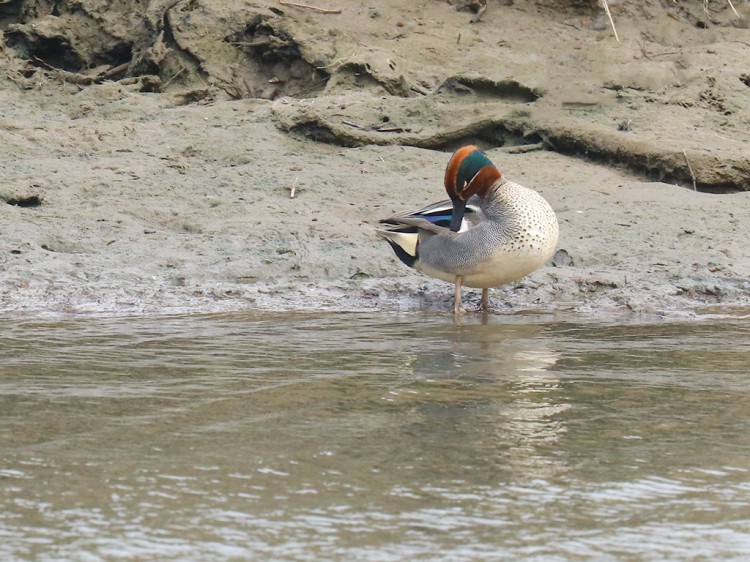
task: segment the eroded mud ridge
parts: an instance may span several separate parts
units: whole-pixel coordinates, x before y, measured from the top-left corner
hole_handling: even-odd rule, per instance
[[[372,6],[329,5],[300,7],[281,2],[207,1],[17,0],[1,4],[4,43],[28,63],[20,72],[31,81],[37,72],[53,73],[61,79],[84,85],[106,80],[141,79],[144,91],[192,89],[185,102],[221,97],[289,100],[274,112],[281,128],[314,140],[345,146],[388,144],[443,148],[470,141],[489,147],[526,144],[624,166],[644,177],[715,192],[750,189],[750,163],[745,146],[750,128],[750,108],[746,61],[750,44],[747,15],[734,14],[727,3],[711,2],[705,10],[695,2],[621,2],[612,6],[624,42],[614,42],[598,1],[540,1],[518,6],[491,3],[478,23],[448,3],[437,1],[410,8],[391,1]],[[293,103],[318,97],[320,103]]]

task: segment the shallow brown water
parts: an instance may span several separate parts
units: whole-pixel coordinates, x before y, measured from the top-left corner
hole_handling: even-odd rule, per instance
[[[750,321],[742,318],[670,323],[597,322],[528,315],[490,317],[486,326],[471,318],[457,326],[445,315],[312,314],[279,316],[220,316],[132,319],[0,320],[0,559],[5,560],[488,560],[743,560],[750,547]]]

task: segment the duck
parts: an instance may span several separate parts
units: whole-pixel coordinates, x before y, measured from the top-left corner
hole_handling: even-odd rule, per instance
[[[375,233],[389,243],[397,258],[406,265],[430,277],[449,282],[455,285],[453,308],[454,315],[461,314],[461,287],[482,288],[482,294],[479,309],[486,312],[489,305],[489,289],[517,281],[543,266],[554,255],[559,235],[559,226],[553,207],[536,191],[508,180],[483,151],[473,144],[455,150],[448,162],[444,177],[444,186],[449,199],[432,204],[420,209],[399,213],[378,222],[385,225]]]

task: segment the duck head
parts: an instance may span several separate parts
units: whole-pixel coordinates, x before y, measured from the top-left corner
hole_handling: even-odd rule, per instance
[[[490,187],[501,177],[501,173],[488,158],[484,152],[474,145],[470,145],[458,149],[452,156],[447,166],[444,181],[446,191],[453,204],[453,210],[450,229],[455,232],[459,232],[464,215],[467,200],[472,196],[476,195],[482,198],[486,195]]]

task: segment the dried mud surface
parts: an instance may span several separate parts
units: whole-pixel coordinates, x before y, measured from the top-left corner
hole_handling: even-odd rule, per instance
[[[610,1],[621,43],[616,42],[597,1],[490,2],[479,22],[446,1],[306,2],[331,13],[270,1],[223,1],[0,0],[0,173],[0,312],[41,314],[78,313],[149,314],[265,309],[324,310],[449,310],[453,288],[404,268],[373,232],[379,218],[443,198],[442,173],[450,151],[467,141],[481,145],[509,178],[540,191],[555,208],[561,225],[560,252],[550,264],[519,283],[494,290],[492,302],[500,313],[520,310],[687,315],[749,305],[750,141],[750,3],[734,2],[738,16],[723,2],[662,1]],[[469,292],[464,303],[469,308],[478,296]]]

